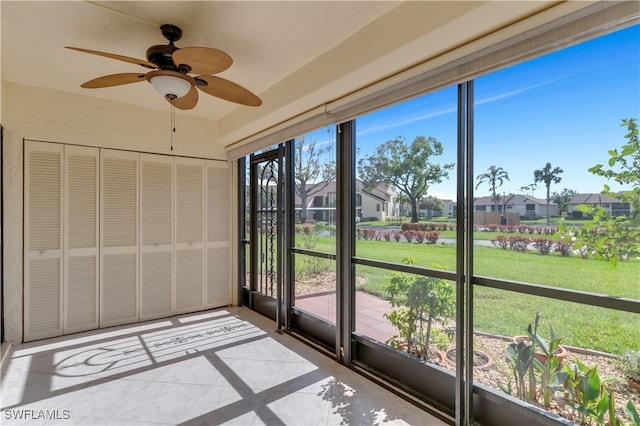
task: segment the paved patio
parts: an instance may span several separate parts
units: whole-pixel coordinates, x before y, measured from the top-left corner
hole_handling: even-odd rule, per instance
[[[383,315],[393,310],[388,301],[361,291],[356,291],[356,331],[382,342],[385,342],[398,332]],[[306,311],[335,323],[336,314],[335,309],[335,292],[316,295],[307,295],[302,297],[298,296],[295,301],[295,306]]]
[[[99,330],[12,346],[3,361],[0,394],[0,423],[37,425],[64,424],[171,425],[175,424],[298,425],[361,425],[390,424],[441,425],[446,424],[289,336],[275,333],[273,321],[245,308],[234,307]]]

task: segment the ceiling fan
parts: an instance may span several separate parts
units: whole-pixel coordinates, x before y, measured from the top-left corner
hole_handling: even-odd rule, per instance
[[[213,75],[228,69],[234,61],[229,55],[218,49],[207,47],[192,47],[178,48],[173,44],[182,37],[182,30],[175,25],[165,24],[160,27],[163,36],[169,41],[169,45],[156,45],[149,48],[146,53],[147,61],[126,56],[75,47],[64,46],[69,49],[97,55],[140,65],[151,70],[145,73],[121,73],[102,76],[83,83],[82,88],[100,88],[118,86],[146,80],[176,108],[186,110],[194,108],[198,101],[198,89],[209,95],[246,106],[258,106],[262,104],[261,99],[247,89],[233,82]]]

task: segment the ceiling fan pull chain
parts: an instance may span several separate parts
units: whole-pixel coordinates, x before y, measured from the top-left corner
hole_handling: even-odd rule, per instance
[[[175,104],[173,99],[171,102],[171,125],[172,129],[171,134],[171,143],[170,150],[173,151],[173,133],[175,133]]]

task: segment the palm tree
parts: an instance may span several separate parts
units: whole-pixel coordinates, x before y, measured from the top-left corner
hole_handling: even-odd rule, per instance
[[[499,197],[497,194],[497,188],[503,184],[504,180],[509,180],[508,173],[501,167],[497,167],[494,165],[492,165],[488,168],[486,173],[479,174],[476,178],[478,182],[476,186],[476,190],[482,183],[487,182],[491,187],[491,191],[494,203],[494,210],[498,212],[498,201]]]
[[[546,189],[546,223],[548,227],[550,223],[550,212],[549,208],[550,202],[550,187],[551,183],[558,183],[563,179],[557,175],[563,173],[562,169],[558,167],[552,168],[551,163],[547,162],[544,168],[534,171],[534,183],[544,182]]]

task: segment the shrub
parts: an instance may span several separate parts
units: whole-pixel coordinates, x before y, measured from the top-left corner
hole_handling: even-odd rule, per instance
[[[452,231],[456,231],[456,225],[452,223],[427,223],[423,222],[417,223],[404,222],[401,226],[401,231],[425,231],[423,232],[432,231],[445,231],[447,230]]]
[[[357,228],[356,230],[356,234],[358,239],[370,240],[377,239],[376,237],[378,233],[376,229],[370,228]]]
[[[399,242],[401,238],[402,234],[399,232],[395,230],[390,232],[393,239],[397,242]]]
[[[394,310],[383,315],[398,330],[398,334],[387,341],[388,344],[397,348],[406,345],[406,351],[410,354],[416,355],[426,361],[430,359],[431,345],[446,347],[450,340],[447,334],[442,330],[442,326],[449,323],[455,316],[455,287],[445,280],[433,277],[393,272],[388,278],[388,284],[385,289],[389,297],[389,302]],[[402,263],[409,265],[413,265],[413,258],[403,258]]]
[[[548,255],[553,247],[555,243],[551,240],[546,238],[534,238],[532,241],[533,246],[539,251],[541,255]]]
[[[420,244],[423,243],[426,237],[426,232],[424,231],[415,231],[415,236],[416,242]]]
[[[531,241],[529,238],[516,235],[509,237],[509,247],[513,250],[520,252],[528,252],[529,248],[528,247]]]
[[[491,243],[495,246],[504,250],[508,249],[509,242],[508,237],[504,235],[496,235],[498,236],[491,238]]]
[[[364,222],[373,222],[378,220],[378,218],[376,217],[364,217],[359,221]]]
[[[434,231],[430,231],[426,232],[426,236],[425,237],[428,243],[433,244],[435,244],[439,238],[440,232],[436,230],[432,230]]]
[[[409,243],[415,238],[415,233],[417,232],[412,230],[408,230],[406,231],[402,231],[402,234]]]
[[[386,242],[387,240],[387,242],[391,240],[391,231],[385,231],[382,233],[382,237],[383,237]]]
[[[630,379],[639,384],[640,384],[640,351],[628,349],[620,360],[620,364],[622,372],[626,377]]]
[[[571,255],[573,247],[573,242],[557,241],[555,243],[555,251],[560,253],[562,257],[568,257]]]

